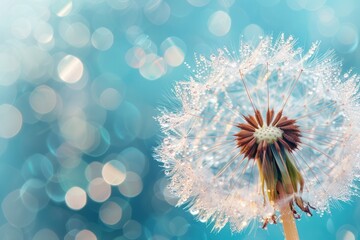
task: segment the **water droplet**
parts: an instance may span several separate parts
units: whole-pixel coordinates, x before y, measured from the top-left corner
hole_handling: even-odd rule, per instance
[[[200,212],[199,211],[198,209],[193,207],[194,208],[190,208],[190,212],[192,215],[196,215]]]

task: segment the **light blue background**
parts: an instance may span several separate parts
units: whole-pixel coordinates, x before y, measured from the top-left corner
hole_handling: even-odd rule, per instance
[[[353,68],[354,72],[359,72],[360,62],[359,34],[360,22],[360,2],[356,0],[190,0],[147,0],[129,1],[125,0],[53,1],[38,0],[28,1],[0,1],[0,104],[9,104],[17,108],[22,117],[21,130],[11,138],[0,138],[0,198],[2,205],[0,216],[0,239],[27,239],[44,240],[51,237],[48,233],[40,234],[39,230],[47,228],[60,239],[75,239],[80,230],[89,229],[100,239],[151,239],[155,240],[178,239],[283,239],[281,225],[270,226],[267,232],[256,225],[240,233],[232,234],[227,226],[219,233],[211,232],[211,227],[195,221],[192,215],[183,209],[172,206],[163,197],[161,185],[164,173],[152,156],[153,149],[161,139],[158,126],[154,120],[159,106],[166,104],[166,98],[175,82],[183,79],[192,72],[182,63],[183,59],[192,66],[194,52],[207,56],[223,46],[236,49],[241,38],[248,41],[257,41],[259,34],[278,36],[283,33],[287,36],[292,35],[299,40],[297,46],[308,48],[313,41],[321,40],[321,52],[334,49],[345,70]],[[136,197],[128,197],[114,186],[109,201],[118,198],[122,199],[120,206],[125,210],[127,202],[132,211],[126,220],[114,227],[105,224],[98,215],[103,203],[94,202],[88,195],[86,205],[79,211],[71,210],[63,198],[70,187],[79,186],[86,190],[90,181],[86,177],[86,168],[94,161],[105,163],[114,158],[124,162],[127,171],[137,172],[143,186]],[[297,224],[301,239],[326,239],[351,240],[360,238],[360,200],[354,197],[351,202],[336,204],[331,207],[332,213],[323,216],[303,217]],[[15,190],[22,188],[29,179],[38,179],[42,184],[33,196],[44,200],[44,207],[36,210],[36,217],[24,228],[9,225],[4,209],[10,206],[3,201]],[[83,110],[83,118],[98,131],[101,144],[95,145],[95,149],[76,148],[81,140],[65,138],[64,122]],[[50,87],[62,101],[56,100],[56,108],[43,115],[36,111],[43,101],[49,109],[50,99],[31,100],[32,92],[41,85]],[[68,54],[80,60],[85,70],[80,71],[78,64],[71,74],[81,73],[81,79],[62,77],[61,61]],[[68,140],[72,143],[76,153],[78,164],[65,163],[57,151],[60,145]],[[110,97],[110,103],[100,96],[106,88],[115,89],[115,97]],[[108,29],[112,34],[97,38],[94,32],[101,27]],[[215,18],[219,12],[228,16],[231,22]],[[70,121],[70,131],[76,132],[81,126]],[[175,46],[176,54],[165,55],[169,46]],[[130,218],[136,221],[135,225],[123,227]],[[45,156],[42,161],[38,154],[33,161],[27,160],[36,153]],[[124,150],[129,152],[129,158],[118,156]],[[82,27],[69,30],[74,23],[81,23]],[[138,59],[131,51],[138,48]],[[71,85],[65,79],[77,81]],[[17,210],[13,205],[10,216]],[[180,220],[180,224],[174,224],[174,219]],[[16,59],[6,60],[9,55]],[[131,182],[124,187],[132,188]],[[33,212],[23,216],[28,218]]]

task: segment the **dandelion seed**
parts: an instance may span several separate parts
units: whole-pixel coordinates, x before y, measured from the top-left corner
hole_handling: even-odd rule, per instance
[[[254,221],[259,221],[264,229],[270,223],[282,222],[286,239],[298,239],[294,220],[302,217],[303,213],[310,216],[315,212],[321,215],[330,210],[330,203],[340,200],[347,201],[354,193],[352,181],[359,173],[357,161],[360,151],[358,142],[360,111],[358,88],[359,77],[350,73],[342,74],[340,69],[341,63],[335,61],[331,52],[321,56],[317,54],[318,43],[313,44],[309,51],[305,52],[300,48],[294,48],[295,40],[290,36],[287,40],[282,35],[276,42],[270,37],[261,38],[257,46],[245,43],[241,44],[239,52],[235,54],[225,49],[207,58],[203,56],[196,57],[196,67],[189,80],[177,83],[174,90],[174,109],[164,109],[158,119],[165,136],[162,143],[156,150],[156,158],[166,166],[166,175],[170,178],[169,189],[179,198],[178,205],[187,204],[191,213],[202,222],[213,222],[214,229],[220,230],[228,223],[234,232],[240,231]]]

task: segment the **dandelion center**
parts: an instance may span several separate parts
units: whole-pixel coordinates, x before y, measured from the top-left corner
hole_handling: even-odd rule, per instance
[[[257,140],[257,143],[259,143],[263,141],[265,141],[269,144],[273,143],[278,140],[277,139],[282,137],[282,130],[276,127],[272,126],[265,126],[255,130],[254,136]]]
[[[270,153],[271,147],[274,147],[276,151],[280,153],[282,149],[288,151],[289,153],[296,149],[300,143],[300,136],[301,136],[299,128],[296,124],[296,120],[290,119],[282,114],[282,110],[277,113],[274,118],[274,109],[268,109],[266,113],[266,120],[265,122],[259,110],[255,110],[255,116],[243,116],[246,122],[238,124],[237,127],[242,130],[236,134],[235,133],[237,145],[243,154],[250,159],[256,159],[264,157],[263,155]]]

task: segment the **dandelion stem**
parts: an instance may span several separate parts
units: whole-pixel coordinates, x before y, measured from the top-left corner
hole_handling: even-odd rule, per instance
[[[280,208],[281,218],[283,225],[284,232],[285,238],[287,240],[299,240],[299,237],[295,221],[292,213],[288,204],[287,204]]]
[[[299,240],[299,237],[295,221],[293,216],[293,212],[291,211],[289,202],[287,201],[280,201],[287,198],[286,194],[282,185],[278,181],[277,188],[278,193],[279,191],[280,198],[279,211],[280,209],[281,218],[283,226],[285,238],[287,240]]]

